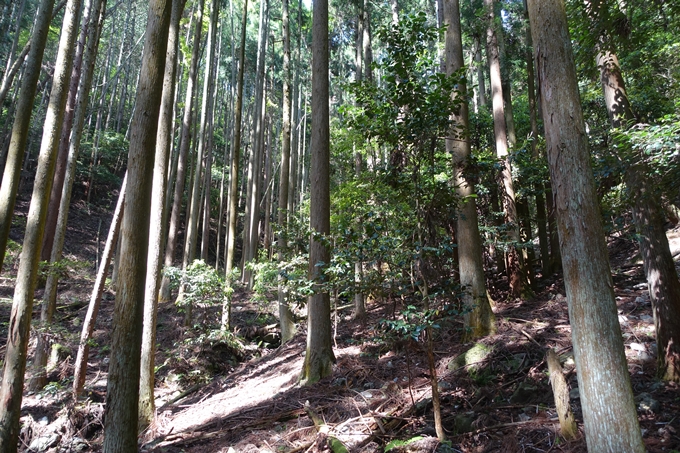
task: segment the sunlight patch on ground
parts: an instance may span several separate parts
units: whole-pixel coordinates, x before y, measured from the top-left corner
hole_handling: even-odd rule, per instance
[[[256,406],[296,386],[304,358],[294,350],[289,353],[278,357],[271,361],[264,359],[262,363],[254,368],[230,377],[222,386],[223,390],[212,395],[200,404],[192,405],[183,412],[175,415],[171,426],[166,427],[174,432],[189,432],[199,429],[208,423],[245,409]],[[283,361],[286,365],[282,366]]]

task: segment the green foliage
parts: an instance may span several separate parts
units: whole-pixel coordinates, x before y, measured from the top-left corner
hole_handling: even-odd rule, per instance
[[[434,308],[423,309],[410,304],[400,312],[399,316],[394,319],[381,319],[378,326],[382,329],[386,339],[396,341],[408,338],[418,342],[422,337],[423,333],[429,328],[434,329],[439,329],[442,322],[455,317],[459,317],[462,312],[453,304],[443,303]]]
[[[63,258],[57,262],[53,262],[41,261],[39,267],[39,274],[41,278],[46,278],[50,275],[54,274],[60,280],[68,277],[74,273],[85,270],[89,267],[88,263],[67,258]]]
[[[433,152],[438,140],[447,134],[451,126],[450,116],[459,107],[460,95],[453,101],[452,97],[463,77],[461,72],[449,77],[439,71],[438,55],[435,51],[439,30],[427,25],[425,12],[414,15],[404,16],[399,23],[378,30],[377,37],[385,43],[386,49],[384,58],[376,66],[384,73],[380,85],[370,82],[352,83],[349,88],[356,98],[357,107],[344,106],[342,111],[348,126],[359,131],[368,139],[375,139],[382,145],[386,145],[392,152],[391,166],[403,166],[410,159],[419,157],[426,152]]]
[[[184,289],[183,296],[178,302],[181,307],[191,304],[201,303],[209,305],[220,304],[223,302],[224,298],[229,297],[232,291],[230,286],[224,277],[213,267],[207,264],[202,260],[196,260],[189,265],[185,271],[174,267],[166,267],[164,270],[165,275],[169,278],[172,287],[176,288],[182,285]]]
[[[391,441],[385,446],[384,450],[386,453],[396,448],[405,446],[417,441],[421,440],[424,438],[421,436],[417,436],[406,440],[403,440],[395,439]]]
[[[15,264],[18,264],[22,246],[18,243],[8,238],[7,244],[5,252],[5,256],[3,261],[5,268],[10,268],[15,266]],[[14,216],[13,220],[17,218],[19,216]],[[26,219],[22,217],[24,220]]]
[[[261,302],[267,302],[273,298],[272,293],[276,291],[280,285],[285,298],[289,305],[294,306],[301,306],[305,304],[308,297],[313,291],[313,286],[311,281],[307,279],[308,257],[304,254],[296,254],[289,259],[281,262],[267,260],[262,257],[255,263],[249,263],[248,266],[254,271],[254,285],[255,299]]]

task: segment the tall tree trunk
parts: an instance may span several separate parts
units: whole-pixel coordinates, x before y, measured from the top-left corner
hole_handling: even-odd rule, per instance
[[[164,259],[164,266],[171,266],[174,258],[180,221],[183,194],[185,193],[185,184],[187,165],[191,141],[191,135],[193,115],[193,105],[198,73],[198,66],[200,55],[201,28],[202,20],[194,26],[192,54],[186,90],[180,140],[177,174],[174,192]],[[163,275],[159,297],[161,302],[169,301],[171,295],[169,279]],[[200,18],[202,19],[203,0],[201,0],[193,7],[200,8]],[[183,257],[183,270],[188,266],[188,256]]]
[[[17,114],[14,121],[11,139],[0,188],[0,271],[1,271],[5,255],[21,173],[22,165],[28,139],[28,133],[42,60],[47,38],[54,0],[41,0],[34,26],[34,33],[32,37],[32,45],[27,60],[17,107]]]
[[[74,370],[73,393],[76,398],[82,393],[86,379],[87,369],[87,363],[89,355],[89,346],[93,333],[100,306],[105,284],[107,273],[117,247],[123,211],[127,182],[127,172],[123,179],[119,193],[118,199],[111,222],[106,242],[88,306],[88,309],[84,320],[76,358],[74,365]]]
[[[49,102],[44,124],[39,157],[27,221],[11,312],[2,384],[0,388],[0,452],[17,452],[20,414],[34,294],[37,279],[40,251],[47,213],[47,206],[54,174],[55,164],[68,90],[74,51],[74,46],[81,5],[80,0],[69,0],[64,17]],[[47,10],[51,10],[51,5],[44,5]],[[49,17],[49,11],[45,11]]]
[[[525,198],[516,200],[516,206],[518,226],[519,239],[524,245],[521,249],[521,253],[518,253],[523,274],[523,279],[522,286],[526,295],[531,295],[531,285],[534,280],[533,263],[535,256],[533,248],[531,221],[528,202]],[[503,93],[507,131],[509,149],[514,150],[517,142],[516,131],[514,121],[514,112],[512,103],[511,82],[508,76],[503,82]]]
[[[660,378],[680,382],[680,283],[668,242],[664,226],[664,220],[658,195],[649,177],[651,173],[643,155],[619,155],[625,167],[625,181],[631,194],[633,215],[650,296],[654,316],[657,348],[657,373]],[[597,56],[597,63],[601,73],[601,81],[608,113],[612,127],[626,129],[634,122],[634,117],[628,97],[616,54],[611,51],[601,50]],[[624,149],[629,145],[623,144],[619,149]]]
[[[73,124],[84,53],[85,41],[88,34],[88,28],[96,27],[99,2],[93,2],[88,0],[85,9],[79,37],[75,52],[69,90],[66,103],[63,126],[60,139],[54,178],[51,191],[41,254],[41,261],[48,261],[54,265],[62,260],[62,252],[66,221],[68,214],[69,205],[65,203],[62,207],[61,200],[66,185],[73,182],[65,183],[69,158],[70,140]],[[33,374],[28,387],[34,391],[41,389],[46,383],[46,367],[50,345],[49,336],[45,334],[51,324],[57,301],[57,288],[59,277],[58,272],[50,272],[47,279],[41,312],[41,323],[43,327],[38,335],[33,363]],[[60,231],[56,231],[59,217],[61,217],[64,228]],[[70,185],[66,190],[70,199]],[[63,208],[66,212],[62,213]]]
[[[269,6],[268,0],[261,0],[257,61],[255,99],[255,107],[253,111],[253,145],[248,165],[246,205],[243,235],[243,247],[242,266],[243,272],[242,281],[251,289],[253,280],[252,272],[245,265],[256,258],[257,236],[259,221],[259,194],[260,172],[263,152],[264,132],[264,118],[266,91],[265,65],[268,42]]]
[[[225,273],[228,279],[231,278],[231,272],[233,267],[235,238],[237,222],[238,182],[241,141],[242,106],[243,98],[243,89],[245,58],[246,31],[247,25],[247,6],[248,0],[244,0],[239,57],[238,84],[235,109],[234,134],[234,142],[230,172],[230,188],[228,232],[227,243],[227,257],[225,265]],[[221,322],[223,331],[231,328],[231,303],[228,299],[223,306],[222,320]]]
[[[372,42],[371,25],[371,15],[370,11],[371,5],[370,0],[363,0],[363,13],[364,19],[363,24],[363,37],[362,41],[363,51],[363,64],[364,78],[368,81],[373,81],[373,76],[372,66],[373,62]]]
[[[460,280],[461,286],[465,288],[464,303],[469,311],[465,316],[466,338],[471,339],[485,336],[495,331],[495,316],[491,308],[487,295],[483,265],[483,251],[478,223],[474,185],[464,176],[470,155],[470,142],[468,133],[469,121],[469,104],[464,100],[453,119],[458,126],[457,131],[451,131],[452,137],[446,140],[446,149],[453,156],[454,182],[457,194],[461,200],[456,227]],[[458,0],[444,0],[444,24],[447,28],[445,49],[447,74],[451,75],[464,67],[463,58],[462,35],[460,19],[460,8]],[[465,93],[466,88],[464,83],[459,88],[460,93]]]
[[[329,58],[328,35],[328,0],[314,1],[313,10],[312,74],[312,139],[311,148],[312,184],[310,206],[310,220],[311,232],[309,262],[309,277],[317,286],[315,292],[308,300],[308,328],[306,353],[300,380],[304,384],[311,384],[331,374],[335,358],[332,348],[330,308],[330,294],[319,286],[325,279],[321,263],[329,263],[331,256],[327,243],[318,236],[326,236],[330,234],[330,206],[329,163],[330,153],[329,130]]]
[[[484,70],[484,66],[482,63],[482,44],[480,35],[475,35],[475,52],[474,57],[477,70],[477,79],[478,101],[479,109],[486,105],[486,91]]]
[[[510,297],[521,297],[523,293],[523,272],[519,254],[514,244],[519,243],[519,229],[515,201],[515,193],[512,178],[511,165],[509,159],[505,116],[504,112],[499,50],[496,29],[494,8],[495,0],[484,0],[488,22],[487,35],[487,57],[489,62],[493,109],[494,131],[497,157],[501,161],[502,167],[500,176],[502,189],[501,194],[505,221],[508,226],[507,233],[508,239],[512,244],[508,246],[506,271],[508,275],[510,287]]]
[[[526,2],[526,0],[524,0],[524,4],[526,17],[525,19],[527,27],[526,34],[527,47],[526,52],[527,78],[527,85],[529,110],[531,129],[531,150],[533,159],[537,160],[541,159],[537,142],[539,136],[538,115],[536,96],[534,63],[532,58],[533,46]],[[546,226],[547,221],[545,199],[545,191],[543,182],[534,185],[536,209],[536,219],[541,260],[542,276],[546,277],[550,272],[549,242]]]
[[[172,2],[165,0],[150,0],[140,78],[136,99],[136,106],[133,115],[128,163],[128,183],[121,234],[121,248],[118,283],[113,321],[105,419],[105,434],[103,449],[104,453],[128,453],[138,450],[137,439],[141,342],[149,231],[149,222],[155,146],[161,98]]]
[[[175,88],[179,34],[179,23],[187,0],[173,0],[164,69],[163,84],[156,144],[151,201],[149,240],[149,248],[146,271],[146,281],[141,352],[139,399],[139,418],[140,426],[148,426],[153,420],[155,415],[154,392],[154,373],[156,346],[156,325],[158,306],[158,292],[160,283],[161,253],[165,236],[165,213],[166,175],[171,146],[173,123],[173,103],[175,96]]]
[[[12,2],[14,8],[17,11],[15,21],[16,26],[12,43],[8,52],[7,53],[7,61],[3,75],[2,85],[4,88],[6,80],[8,80],[12,69],[13,63],[21,32],[21,26],[25,8],[26,0],[20,0],[17,8],[16,2]],[[25,58],[26,54],[22,52],[21,62]],[[3,95],[0,105],[4,105],[4,97]]]
[[[278,261],[282,262],[286,257],[288,247],[287,226],[288,204],[288,194],[290,170],[291,132],[291,102],[290,83],[291,79],[290,62],[290,35],[289,12],[289,0],[282,0],[283,53],[283,109],[282,144],[278,199],[278,226],[280,233],[278,239]],[[292,312],[286,299],[282,281],[278,283],[278,303],[279,321],[281,328],[281,340],[282,344],[290,340],[295,335],[295,324]],[[285,277],[279,276],[280,281]]]
[[[198,124],[199,130],[197,139],[197,148],[193,170],[190,201],[188,201],[188,219],[184,245],[183,268],[185,271],[195,258],[195,254],[198,232],[198,223],[199,215],[202,206],[201,191],[203,187],[202,180],[204,160],[205,142],[208,100],[205,94],[207,81],[210,76],[211,58],[206,56],[206,68],[204,84],[204,96],[202,100],[201,116]],[[196,22],[197,29],[202,26],[204,6],[205,0],[200,0]],[[188,303],[185,307],[185,317],[184,322],[185,326],[189,326],[192,321],[192,305]],[[195,35],[199,38],[194,45],[200,46],[200,31]]]
[[[645,452],[637,416],[618,318],[607,251],[590,160],[589,149],[578,90],[577,77],[563,0],[529,0],[528,4],[532,35],[536,50],[536,67],[542,95],[541,102],[545,119],[545,127],[549,166],[555,194],[560,244],[576,365],[588,450],[595,452]]]

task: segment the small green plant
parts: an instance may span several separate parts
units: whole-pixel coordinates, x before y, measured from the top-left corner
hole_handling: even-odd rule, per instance
[[[17,262],[21,252],[21,245],[18,243],[8,238],[5,254],[4,261],[5,265],[9,268],[14,267]]]
[[[417,436],[410,439],[404,440],[395,439],[391,441],[386,445],[384,450],[386,453],[396,448],[405,446],[417,441],[418,441],[424,438],[421,436]]]
[[[40,261],[39,274],[42,278],[46,278],[51,275],[55,275],[60,280],[68,277],[71,275],[87,268],[88,264],[83,262],[67,258],[62,258],[60,261],[54,262]]]

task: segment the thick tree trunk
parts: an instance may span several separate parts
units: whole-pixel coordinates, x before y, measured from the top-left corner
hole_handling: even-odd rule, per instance
[[[310,206],[310,224],[312,233],[310,241],[309,279],[317,283],[316,293],[309,297],[308,308],[308,328],[306,354],[300,379],[303,384],[311,384],[331,374],[335,359],[332,347],[330,308],[330,294],[318,286],[324,279],[323,270],[319,263],[329,263],[331,257],[328,245],[318,236],[327,236],[330,232],[330,206],[329,163],[330,153],[329,130],[329,58],[328,35],[328,0],[319,0],[314,2],[313,10],[312,75],[312,141],[311,145],[312,155],[311,164],[312,184]]]
[[[150,0],[141,72],[132,122],[128,163],[128,188],[125,201],[125,212],[121,229],[121,248],[118,283],[113,321],[105,419],[105,434],[103,449],[104,453],[128,453],[138,450],[137,439],[141,342],[149,231],[149,224],[154,155],[162,90],[167,44],[172,2],[165,0]]]
[[[27,60],[17,107],[17,112],[12,129],[11,139],[0,188],[0,272],[1,272],[7,245],[21,173],[22,165],[28,139],[28,133],[42,60],[47,38],[54,0],[42,0],[37,12],[31,48]]]
[[[74,51],[74,44],[81,5],[80,0],[69,0],[65,13],[64,18],[48,107],[45,119],[38,163],[29,210],[9,323],[9,328],[2,384],[0,388],[0,451],[12,453],[17,451],[21,405],[34,294],[49,197],[54,174],[55,164],[68,90]],[[45,13],[49,16],[51,5],[41,5],[46,7]]]
[[[150,216],[149,245],[146,273],[146,284],[144,300],[144,313],[141,354],[139,400],[139,426],[148,426],[155,418],[154,391],[154,374],[156,346],[156,323],[158,307],[158,293],[160,282],[161,260],[161,252],[165,235],[165,198],[167,181],[166,177],[167,167],[170,155],[173,124],[173,103],[175,96],[175,88],[179,34],[179,24],[186,0],[173,0],[165,61],[162,94],[156,143]]]
[[[451,132],[452,137],[446,140],[446,149],[453,156],[454,182],[457,195],[461,198],[456,227],[460,280],[461,286],[465,288],[464,303],[469,310],[465,317],[466,336],[468,340],[488,335],[495,331],[495,316],[488,301],[483,264],[483,251],[478,224],[474,185],[465,178],[465,170],[470,154],[470,144],[468,132],[469,120],[468,103],[463,101],[453,120],[458,126],[457,130]],[[460,19],[460,8],[458,0],[444,0],[444,23],[447,27],[445,52],[447,73],[451,75],[463,67],[463,58],[462,35]],[[458,88],[464,94],[466,88],[464,84]]]
[[[536,67],[542,95],[541,100],[544,116],[549,166],[555,194],[560,244],[576,365],[588,450],[595,452],[645,452],[637,417],[617,314],[607,251],[590,161],[588,142],[580,102],[576,71],[568,30],[564,0],[530,0],[528,4],[532,35],[536,50]]]

